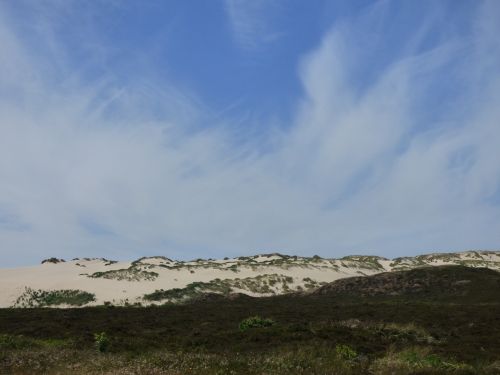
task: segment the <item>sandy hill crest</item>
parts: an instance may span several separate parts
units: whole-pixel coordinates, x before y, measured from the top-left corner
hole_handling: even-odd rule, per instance
[[[0,269],[0,307],[25,307],[48,306],[52,307],[89,306],[106,304],[119,305],[142,305],[184,302],[208,293],[224,295],[243,294],[256,297],[277,295],[286,293],[312,291],[336,280],[357,276],[362,277],[389,272],[402,271],[432,266],[455,265],[478,268],[482,267],[500,271],[500,251],[467,251],[458,253],[437,253],[392,259],[376,256],[354,255],[333,259],[316,256],[309,257],[293,256],[275,253],[219,259],[197,259],[189,261],[178,261],[163,256],[143,257],[131,262],[114,261],[103,258],[77,258],[70,260],[48,258],[37,266],[13,269]]]

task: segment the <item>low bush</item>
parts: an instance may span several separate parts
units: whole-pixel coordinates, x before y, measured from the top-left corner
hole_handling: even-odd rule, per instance
[[[275,323],[276,322],[271,319],[266,318],[262,318],[259,316],[255,316],[247,318],[240,322],[239,327],[240,331],[245,331],[251,328],[269,327],[270,326],[274,325]]]
[[[104,332],[100,332],[102,333],[95,333],[94,336],[95,346],[98,351],[102,353],[107,351],[108,350],[110,341],[106,333]]]
[[[66,289],[67,290],[53,290],[49,291],[43,290],[36,290],[26,287],[22,295],[18,297],[13,307],[47,307],[64,305],[77,306],[82,306],[94,301],[95,301],[95,295],[86,291]]]
[[[344,360],[351,360],[355,359],[358,355],[358,353],[353,349],[349,346],[344,344],[339,344],[335,347],[335,351],[338,357]]]

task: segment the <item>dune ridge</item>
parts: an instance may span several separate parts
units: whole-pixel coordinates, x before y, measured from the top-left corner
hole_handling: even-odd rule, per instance
[[[108,304],[113,305],[144,305],[183,302],[205,293],[232,294],[244,294],[255,297],[277,295],[286,293],[315,290],[324,285],[339,279],[433,266],[460,265],[471,267],[483,267],[500,271],[500,251],[482,251],[478,250],[453,253],[436,253],[391,259],[375,256],[352,255],[337,259],[333,258],[289,256],[277,253],[219,259],[198,259],[190,261],[178,261],[162,256],[144,257],[131,262],[114,261],[102,258],[78,258],[68,261],[50,257],[39,265],[12,269],[0,269],[0,307],[35,307],[39,306],[58,307],[76,307]]]

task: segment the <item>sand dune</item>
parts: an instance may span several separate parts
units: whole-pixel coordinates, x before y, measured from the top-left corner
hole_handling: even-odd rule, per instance
[[[311,290],[331,281],[352,276],[370,275],[382,272],[428,266],[451,264],[461,264],[473,267],[486,267],[500,271],[500,252],[482,251],[469,251],[460,253],[432,254],[413,257],[398,258],[391,260],[374,256],[352,256],[339,259],[326,259],[318,257],[301,257],[278,254],[265,254],[221,260],[201,259],[187,262],[177,261],[164,257],[141,258],[133,262],[117,262],[104,259],[76,259],[69,261],[50,260],[36,266],[12,269],[0,269],[0,307],[16,307],[46,306],[57,307],[111,304],[115,305],[163,303],[167,301],[179,302],[201,293],[243,293],[253,296],[265,296],[303,290]],[[70,290],[85,292],[94,300],[71,298],[56,292]],[[152,295],[156,291],[164,291]]]

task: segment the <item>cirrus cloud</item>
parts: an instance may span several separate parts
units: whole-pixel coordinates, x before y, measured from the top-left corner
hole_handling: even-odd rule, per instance
[[[192,93],[153,80],[116,82],[112,75],[104,74],[89,82],[81,79],[68,60],[62,71],[54,71],[47,56],[32,48],[16,27],[3,18],[0,23],[0,40],[3,47],[0,64],[0,259],[3,265],[29,264],[44,257],[103,256],[114,258],[130,258],[159,253],[178,258],[236,255],[260,251],[279,251],[309,255],[337,256],[355,252],[396,256],[422,251],[496,247],[500,239],[500,110],[496,99],[500,94],[498,23],[499,6],[494,2],[484,2],[471,19],[471,31],[466,37],[450,34],[428,49],[417,48],[424,38],[416,33],[414,47],[390,58],[373,80],[359,84],[357,77],[377,56],[377,44],[360,52],[357,47],[366,35],[354,33],[360,22],[368,22],[378,15],[384,3],[357,18],[333,26],[316,49],[304,56],[298,72],[304,89],[291,124],[241,141],[227,118],[211,124],[210,110]],[[49,32],[46,38],[41,33],[41,40],[50,43],[50,50],[64,49]],[[435,92],[436,82],[440,82],[440,96]],[[421,110],[432,103],[432,111]],[[420,33],[432,32],[423,27]]]

